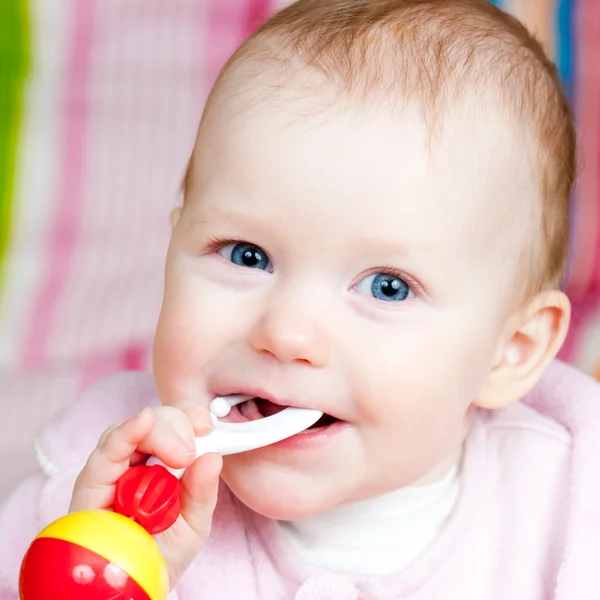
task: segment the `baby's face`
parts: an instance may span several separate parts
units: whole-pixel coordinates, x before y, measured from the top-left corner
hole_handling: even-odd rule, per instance
[[[427,129],[416,112],[375,109],[311,110],[298,99],[290,103],[266,101],[247,107],[240,95],[213,106],[200,134],[193,161],[190,192],[174,231],[167,262],[164,303],[156,336],[155,373],[161,400],[170,404],[193,399],[207,407],[213,396],[244,392],[270,399],[276,404],[316,408],[336,419],[333,423],[266,448],[226,457],[223,476],[236,495],[254,510],[274,518],[291,519],[314,514],[335,505],[439,477],[458,457],[481,390],[489,374],[510,304],[524,220],[515,207],[532,186],[510,128],[495,114],[449,117],[433,148],[427,148]],[[262,403],[263,412],[274,411],[272,403]]]

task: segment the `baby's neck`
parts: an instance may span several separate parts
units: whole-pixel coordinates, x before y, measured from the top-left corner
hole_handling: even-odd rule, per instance
[[[385,574],[399,571],[419,556],[435,541],[453,510],[459,493],[459,467],[455,466],[440,480],[432,484],[406,487],[368,500],[339,506],[317,516],[292,522],[279,522],[284,538],[295,551],[308,562],[337,571],[370,574]]]

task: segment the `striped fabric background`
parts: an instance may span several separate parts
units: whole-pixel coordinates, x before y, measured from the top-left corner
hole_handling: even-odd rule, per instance
[[[515,14],[525,22],[545,44],[558,67],[578,121],[580,164],[578,184],[572,215],[572,244],[568,290],[573,306],[573,322],[570,335],[560,356],[600,379],[600,180],[599,176],[600,160],[599,144],[600,140],[600,3],[596,0],[495,0],[496,4]]]
[[[31,467],[30,439],[40,422],[74,398],[87,383],[115,370],[149,367],[151,339],[161,296],[163,258],[168,236],[168,210],[173,206],[205,97],[219,69],[236,45],[285,0],[12,0],[0,2],[0,415],[0,454],[21,452],[20,470]],[[576,310],[575,328],[563,355],[589,372],[600,371],[600,256],[598,199],[600,64],[600,2],[596,0],[505,0],[500,4],[526,21],[546,43],[557,62],[576,109],[582,135],[583,163],[573,227],[574,233],[570,287]]]
[[[9,0],[0,2],[0,494],[34,465],[30,442],[40,423],[74,398],[89,382],[117,370],[149,367],[151,339],[161,296],[163,260],[168,237],[168,213],[176,201],[178,188],[192,144],[205,97],[219,69],[236,46],[273,8],[263,0]]]

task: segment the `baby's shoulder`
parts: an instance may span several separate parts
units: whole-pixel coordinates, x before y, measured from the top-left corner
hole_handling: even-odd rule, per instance
[[[497,436],[509,436],[515,440],[521,438],[526,442],[560,446],[587,445],[600,438],[600,383],[578,370],[559,361],[554,361],[536,386],[519,402],[504,409],[488,413],[485,418],[489,432]]]
[[[485,423],[488,441],[500,444],[508,442],[512,444],[551,446],[562,447],[566,452],[573,443],[573,437],[568,428],[561,422],[547,415],[541,413],[524,402],[519,402],[503,409],[487,413],[482,419]]]
[[[541,490],[544,481],[567,494],[573,493],[573,486],[568,482],[577,481],[591,474],[600,474],[600,384],[574,368],[556,361],[550,368],[536,387],[521,401],[504,409],[481,413],[487,457],[493,462],[504,481],[518,480],[522,486],[527,482]]]
[[[556,361],[533,391],[519,403],[483,417],[483,436],[486,473],[491,473],[494,493],[487,505],[489,511],[494,511],[489,523],[502,523],[498,544],[499,549],[521,546],[528,548],[527,559],[522,554],[519,559],[532,573],[545,568],[549,581],[559,581],[556,598],[589,597],[589,590],[595,580],[597,556],[600,552],[600,488],[597,484],[600,474],[600,383],[571,367]],[[537,560],[537,564],[525,563],[530,558]]]

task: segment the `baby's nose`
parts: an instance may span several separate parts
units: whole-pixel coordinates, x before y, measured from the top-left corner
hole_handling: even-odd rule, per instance
[[[326,334],[312,313],[297,306],[287,306],[281,303],[265,310],[257,321],[251,333],[250,342],[254,349],[259,352],[271,354],[280,361],[284,363],[305,363],[315,367],[323,367],[329,362],[330,344]]]

